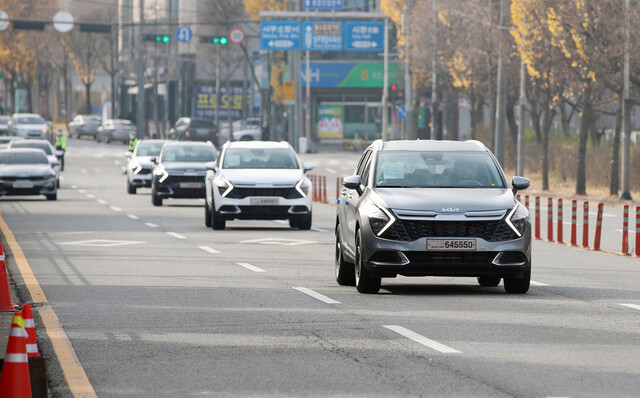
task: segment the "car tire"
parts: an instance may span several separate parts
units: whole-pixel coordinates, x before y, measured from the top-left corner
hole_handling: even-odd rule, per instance
[[[356,236],[356,261],[354,269],[355,283],[358,292],[362,293],[375,294],[380,290],[381,284],[381,278],[373,276],[369,272],[364,265],[364,261],[362,257],[362,252],[363,248],[361,232],[357,229]]]
[[[127,178],[127,193],[130,194],[136,194],[137,190],[137,188],[131,184],[131,183]]]
[[[224,230],[226,225],[226,220],[216,213],[216,212],[213,208],[211,211],[211,228],[214,230]]]
[[[50,201],[57,200],[57,193],[53,194],[51,194],[45,195],[46,199],[46,200]]]
[[[105,143],[109,144],[111,141],[111,137],[107,134],[105,137]]]
[[[205,200],[204,210],[205,224],[205,225],[207,228],[211,228],[212,226],[212,217],[210,209],[208,205]]]
[[[344,260],[344,256],[342,250],[341,236],[339,228],[339,224],[336,227],[335,268],[336,280],[339,285],[346,286],[355,286],[355,277],[354,264],[349,263]]]
[[[56,181],[56,187],[57,189],[60,188],[60,181],[58,178]]]
[[[96,134],[96,138],[95,139],[97,143],[101,143],[102,141],[101,136],[100,138],[99,134]]]
[[[521,294],[527,293],[529,289],[530,285],[530,279],[531,271],[529,267],[522,278],[510,277],[504,277],[504,286],[506,293]]]
[[[310,211],[307,215],[300,216],[296,216],[292,217],[289,221],[289,224],[291,228],[297,228],[300,230],[309,230],[311,229],[312,221],[312,215]]]
[[[153,205],[156,206],[162,206],[163,199],[159,196],[156,194],[155,190],[152,189],[151,200]]]
[[[499,285],[501,279],[500,277],[488,276],[480,276],[476,278],[480,286],[487,287],[494,287]]]

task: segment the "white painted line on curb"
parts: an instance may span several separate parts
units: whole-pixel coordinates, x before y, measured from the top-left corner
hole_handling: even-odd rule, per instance
[[[410,330],[400,326],[396,325],[383,325],[383,327],[393,331],[418,343],[433,349],[442,353],[461,353],[459,351],[447,346],[427,338]]]
[[[220,252],[210,247],[206,246],[199,246],[200,249],[212,254],[219,254]]]
[[[620,305],[623,306],[634,309],[639,310],[640,310],[640,305],[632,304],[621,303]]]
[[[551,286],[549,285],[548,284],[534,281],[530,281],[530,285],[537,286]]]
[[[167,232],[167,234],[181,240],[185,240],[188,239],[184,236],[175,232]]]
[[[158,225],[148,222],[149,223],[145,223],[145,225],[147,225],[149,227],[154,228],[158,228]]]
[[[115,206],[110,206],[110,209],[114,211],[118,212],[122,211],[122,209]]]
[[[266,271],[260,268],[259,268],[247,263],[237,263],[237,265],[239,265],[249,270],[256,272],[266,272]]]
[[[104,205],[108,203],[106,201],[101,199],[97,199],[97,201],[98,203]]]
[[[339,304],[340,302],[323,295],[312,290],[304,287],[294,287],[292,288],[301,292],[319,300],[328,304]]]
[[[130,214],[126,216],[133,220],[139,220],[139,217],[135,215],[131,214]]]

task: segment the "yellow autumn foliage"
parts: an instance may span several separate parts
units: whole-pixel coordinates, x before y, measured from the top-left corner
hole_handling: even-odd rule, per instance
[[[405,44],[405,38],[401,28],[402,24],[402,16],[407,6],[406,0],[381,0],[380,5],[381,10],[384,14],[388,15],[393,23],[398,27],[397,31],[397,35],[398,45],[402,48]]]
[[[244,7],[247,12],[250,16],[252,20],[257,21],[261,20],[259,15],[261,11],[287,11],[287,6],[288,0],[244,0]]]

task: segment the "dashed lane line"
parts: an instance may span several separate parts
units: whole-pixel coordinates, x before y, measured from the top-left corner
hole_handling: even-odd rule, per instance
[[[167,232],[167,234],[176,238],[177,239],[184,240],[188,239],[185,236],[175,232]]]
[[[97,203],[104,205],[108,204],[107,203],[105,200],[101,199],[97,199]]]
[[[157,228],[160,227],[156,224],[153,224],[153,223],[148,222],[144,224],[147,226],[153,228]]]
[[[93,199],[96,197],[92,194],[87,194],[86,196],[91,199]]]
[[[133,220],[139,220],[139,217],[135,215],[131,214],[130,214],[126,216]]]
[[[624,303],[622,303],[619,305],[634,309],[639,310],[640,310],[640,305]]]
[[[257,273],[266,272],[266,271],[260,268],[247,263],[237,263],[237,265],[238,265],[252,271]]]
[[[450,354],[461,353],[459,351],[421,335],[403,327],[398,325],[383,325],[383,327],[393,331],[418,343],[445,354]]]
[[[292,288],[312,297],[328,304],[339,304],[340,302],[323,295],[312,290],[304,287],[294,287]]]
[[[530,281],[530,285],[537,286],[550,286],[550,285],[545,283],[533,281]]]
[[[207,246],[199,246],[200,249],[212,254],[217,254],[221,253],[219,251]]]
[[[122,210],[121,208],[114,206],[110,206],[110,209],[117,212],[121,212]]]

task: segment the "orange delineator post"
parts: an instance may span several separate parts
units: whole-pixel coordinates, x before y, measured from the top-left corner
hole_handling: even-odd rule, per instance
[[[546,241],[549,242],[554,242],[553,235],[553,198],[549,197],[548,200],[547,208],[548,218],[547,233],[547,237]]]
[[[529,195],[525,195],[525,200],[524,204],[527,209],[529,210]]]
[[[585,248],[589,248],[588,239],[589,231],[588,227],[589,217],[589,203],[590,202],[586,201],[583,204],[583,238],[582,247]]]
[[[571,232],[570,245],[571,246],[577,246],[577,200],[572,200]]]
[[[342,177],[337,177],[336,180],[336,203],[339,199],[340,194]]]
[[[321,199],[322,203],[327,203],[327,199],[326,184],[326,176],[321,176],[322,182],[322,189],[321,194],[322,192],[322,197]]]
[[[635,257],[640,257],[640,206],[636,206],[636,219],[635,240]]]
[[[12,303],[9,281],[8,280],[8,274],[6,266],[4,247],[0,242],[0,312],[12,312],[16,310],[18,306]]]
[[[534,240],[540,240],[540,197],[536,195],[535,200],[535,227]]]
[[[564,244],[563,239],[563,199],[559,197],[558,201],[557,214],[557,239],[556,243],[560,244]]]
[[[603,208],[603,203],[598,203],[597,219],[596,224],[596,228],[594,242],[594,246],[592,250],[596,251],[600,251],[601,235],[602,226]]]
[[[623,228],[622,245],[622,249],[621,254],[624,255],[628,255],[629,253],[629,240],[628,235],[629,205],[624,205],[623,216]]]

